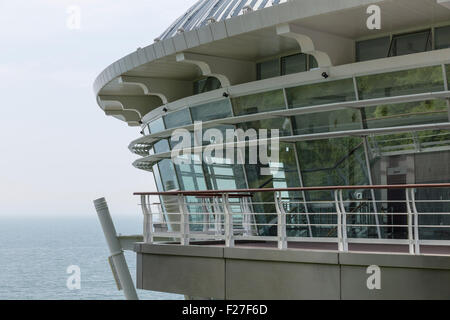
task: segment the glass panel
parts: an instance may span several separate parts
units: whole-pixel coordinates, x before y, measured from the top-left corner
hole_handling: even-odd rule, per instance
[[[149,123],[149,125],[150,133],[154,134],[155,133],[160,132],[165,130],[163,118],[159,118]]]
[[[162,192],[164,191],[161,179],[159,172],[158,165],[154,164],[156,165],[153,165],[152,170],[154,177],[158,192]]]
[[[391,50],[389,56],[397,56],[410,54],[423,52],[432,50],[432,39],[431,30],[426,30],[419,32],[394,36],[391,45]]]
[[[308,187],[317,186],[356,185],[369,185],[368,173],[362,138],[346,137],[332,139],[300,142],[296,143],[304,185]],[[333,192],[323,191],[307,192],[306,197],[309,212],[319,214],[310,216],[311,223],[318,225],[312,227],[313,236],[328,237],[336,237],[336,219]],[[364,212],[370,212],[371,208],[370,200],[360,204],[356,198],[371,199],[370,192],[362,191],[360,196],[354,191],[343,192],[347,213]],[[376,228],[365,228],[351,228],[348,237],[376,237]],[[365,215],[363,220],[358,222],[373,224],[372,217]],[[348,214],[348,223],[356,223],[350,219],[357,216]]]
[[[357,81],[359,96],[360,100],[387,97],[423,93],[437,91],[443,91],[444,89],[442,70],[441,66],[433,66],[415,69],[379,74],[358,77]]]
[[[447,27],[436,28],[435,31],[435,49],[439,49],[450,48],[450,26],[445,26]]]
[[[176,174],[173,165],[172,161],[169,159],[164,159],[158,163],[158,165],[162,182],[164,189],[164,191],[168,191],[175,190],[179,188]]]
[[[415,102],[389,105],[383,105],[365,108],[367,126],[369,129],[374,128],[390,127],[411,125],[432,123],[447,122],[448,120],[447,103],[443,100],[430,100],[432,101]]]
[[[326,81],[319,83],[290,88],[286,89],[286,92],[289,108],[295,108],[339,102],[351,101],[356,99],[355,94],[354,87],[352,79],[344,79],[346,80],[330,81]]]
[[[291,56],[283,57],[281,60],[282,75],[286,75],[296,73],[307,71],[307,56],[304,54],[296,54]]]
[[[272,60],[260,63],[257,64],[257,80],[261,80],[269,78],[276,77],[280,76],[280,64],[279,59],[275,59],[273,60]]]
[[[356,61],[364,61],[382,58],[384,58],[388,56],[390,44],[390,37],[384,37],[380,38],[362,41],[356,42]]]
[[[219,80],[217,78],[213,77],[208,77],[194,82],[194,95],[214,90],[221,88],[221,84]]]
[[[190,114],[188,108],[185,108],[185,109],[167,114],[164,118],[165,125],[167,129],[169,129],[191,124]]]
[[[335,111],[314,113],[312,114],[306,114],[293,117],[294,134],[298,135],[319,133],[326,132],[353,130],[361,129],[362,127],[360,111],[356,109],[344,109]]]
[[[176,164],[175,167],[177,174],[178,179],[182,190],[194,191],[199,190],[205,190],[207,189],[203,172],[202,165],[197,155],[186,155],[182,156],[188,163],[189,158],[192,159],[190,164]]]
[[[274,170],[272,175],[261,175],[261,168],[268,168],[268,165],[254,164],[255,165],[245,164],[249,188],[276,188],[299,187],[300,181],[296,162],[294,145],[280,142],[280,146],[279,163],[271,163],[270,168],[279,170]],[[272,191],[267,193],[255,193],[252,200],[254,213],[274,213],[266,215],[256,215],[255,220],[260,224],[270,224],[265,226],[259,226],[259,234],[269,236],[273,236],[277,234],[276,222],[277,218]],[[302,198],[300,192],[286,192],[282,194],[283,199],[290,203],[287,213],[294,213],[304,212],[304,207],[301,203]],[[297,227],[288,231],[290,236],[295,234],[307,236],[305,227]],[[303,221],[305,217],[296,215],[288,215],[287,219],[288,223],[295,223],[295,219],[299,219]]]
[[[231,102],[228,98],[223,100],[217,101],[197,106],[191,108],[191,113],[193,121],[206,121],[218,119],[225,118],[232,116]]]
[[[447,78],[447,82],[450,88],[450,65],[446,65],[446,72]]]
[[[154,150],[156,154],[163,153],[171,151],[170,150],[169,144],[167,139],[163,139],[154,144]]]
[[[259,129],[268,129],[268,135],[270,138],[270,129],[279,129],[279,136],[290,136],[292,133],[291,124],[289,118],[272,118],[270,119],[266,119],[258,121],[247,122],[238,124],[237,127],[245,131],[250,129],[254,129],[258,132]]]
[[[283,90],[276,90],[272,91],[240,97],[232,99],[233,108],[236,116],[277,110],[286,109],[284,98]]]
[[[318,63],[314,56],[310,55],[308,55],[309,65],[309,70],[318,68]]]
[[[209,165],[204,163],[204,166],[206,174],[206,178],[208,183],[213,190],[226,190],[245,189],[247,188],[246,181],[242,165],[234,164],[230,164],[225,158],[222,164],[217,164],[219,163]]]

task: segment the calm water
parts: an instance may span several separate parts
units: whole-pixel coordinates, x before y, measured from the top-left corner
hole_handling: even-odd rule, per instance
[[[97,218],[94,214],[92,218],[0,218],[0,299],[123,299],[123,294],[117,290],[107,259],[108,255],[108,250]],[[139,234],[141,229],[141,221],[137,218],[114,218],[117,232],[125,234]],[[68,275],[65,270],[71,265],[78,265],[81,270],[81,289],[71,291],[66,286]],[[140,299],[183,299],[183,296],[145,291],[138,291]],[[135,278],[135,254],[127,251],[126,256],[131,273]]]

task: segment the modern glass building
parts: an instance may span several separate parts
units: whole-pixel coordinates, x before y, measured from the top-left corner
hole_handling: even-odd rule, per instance
[[[333,186],[450,183],[450,1],[422,0],[349,0],[337,1],[299,0],[200,0],[148,47],[140,48],[112,64],[99,75],[94,86],[99,106],[106,113],[135,128],[138,136],[128,148],[139,157],[133,164],[136,168],[152,173],[159,191],[186,190],[218,190]],[[189,164],[175,164],[171,158],[171,151],[178,142],[170,139],[176,128],[194,132],[194,124],[201,121],[204,129],[214,128],[224,132],[228,129],[280,129],[280,161],[267,164],[239,164],[224,156],[213,163],[194,161]],[[319,213],[310,216],[288,215],[291,223],[298,219],[298,225],[287,230],[289,235],[322,237],[333,236],[334,228],[319,224],[334,218],[322,213],[334,210],[313,201],[333,199],[331,191],[287,192],[283,196],[293,201],[289,213]],[[356,192],[352,190],[345,193],[351,211],[405,212],[404,193],[396,190]],[[376,223],[385,227],[379,229],[372,227],[360,228],[353,237],[405,238],[405,229],[394,227],[406,223],[403,216],[387,215]],[[367,7],[373,3],[381,8],[381,30],[372,30],[367,27]],[[253,212],[275,212],[272,205],[263,193],[254,195]],[[276,218],[270,215],[259,215],[255,217],[261,225],[256,232],[261,235],[274,235],[277,229],[262,224]],[[417,192],[416,198],[449,198],[450,190],[443,188]],[[437,237],[450,240],[450,230],[428,228],[420,231],[422,239]],[[450,224],[447,216],[431,215],[420,219],[431,225]],[[217,142],[192,135],[192,140],[205,147]],[[432,203],[422,203],[424,211],[443,210]],[[302,219],[312,218],[312,227],[301,227]],[[263,166],[273,169],[273,175],[260,175]],[[362,199],[376,200],[372,204],[361,206],[357,203]],[[373,224],[374,216],[367,216],[366,224]]]

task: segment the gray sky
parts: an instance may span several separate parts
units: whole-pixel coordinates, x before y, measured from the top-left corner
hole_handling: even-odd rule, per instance
[[[139,199],[131,194],[135,191],[149,191],[155,189],[152,174],[133,168],[131,164],[137,157],[126,149],[130,141],[139,137],[139,128],[128,127],[125,123],[105,115],[97,105],[93,93],[92,84],[96,76],[111,63],[136,49],[150,44],[179,16],[196,0],[132,0],[0,0],[0,87],[2,115],[0,119],[0,216],[43,216],[56,215],[60,216],[93,215],[92,200],[101,196],[106,196],[113,214],[140,215],[137,205]],[[66,11],[71,4],[81,7],[81,30],[70,30],[66,25],[68,15]]]

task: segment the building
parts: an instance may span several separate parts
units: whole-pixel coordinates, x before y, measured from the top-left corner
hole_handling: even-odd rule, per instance
[[[105,113],[123,121],[141,131],[141,136],[130,143],[129,150],[141,157],[133,163],[136,168],[153,172],[161,201],[160,223],[161,232],[178,232],[181,244],[189,244],[189,232],[206,232],[204,225],[213,223],[198,212],[199,203],[210,207],[199,211],[214,211],[212,198],[219,199],[224,191],[269,189],[273,192],[253,192],[243,207],[241,197],[229,201],[232,208],[231,228],[224,240],[228,247],[235,234],[233,223],[250,239],[280,239],[280,209],[285,216],[284,238],[312,239],[342,238],[341,230],[356,245],[361,238],[380,244],[384,241],[399,241],[416,254],[419,242],[440,247],[435,253],[443,254],[450,243],[449,187],[441,184],[450,183],[450,93],[448,85],[450,77],[450,1],[444,0],[293,0],[289,1],[245,0],[200,0],[178,19],[152,44],[128,55],[106,68],[94,82],[98,103]],[[171,150],[178,143],[170,139],[175,130],[184,129],[193,132],[197,121],[202,121],[202,133],[211,127],[224,133],[228,130],[279,129],[279,160],[268,164],[241,164],[225,157],[212,163],[194,161],[180,165],[173,162]],[[198,296],[226,298],[254,297],[245,288],[235,289],[227,281],[228,294],[200,289],[192,284],[174,284],[171,290],[146,279],[144,256],[166,267],[159,259],[162,248],[137,246],[141,287]],[[410,290],[411,297],[450,297],[448,289],[441,289],[437,280]],[[172,217],[181,211],[173,201],[178,191],[183,191],[188,217]],[[381,29],[370,29],[367,22],[374,13],[372,4],[381,8]],[[332,294],[323,296],[292,292],[292,297],[340,298]],[[394,290],[376,297],[392,298],[407,293]],[[360,296],[361,290],[347,287],[350,293],[341,298]],[[409,185],[403,188],[363,188],[363,186]],[[359,186],[353,189],[333,188],[341,191],[340,199],[330,186]],[[196,257],[198,248],[186,247],[183,254]],[[198,149],[217,144],[214,139],[205,139]],[[439,266],[440,274],[450,279],[448,267]],[[337,212],[350,215],[340,222]],[[415,223],[409,220],[411,214],[417,213]],[[280,203],[274,202],[274,194],[279,193]],[[192,191],[218,191],[214,193],[192,193]],[[410,263],[408,259],[402,266],[409,270]],[[247,149],[242,156],[247,160],[250,156]],[[286,249],[288,240],[284,239],[281,249]],[[192,139],[198,143],[200,137],[192,135]],[[273,174],[262,175],[264,168]],[[219,223],[227,226],[225,216]],[[157,230],[152,222],[150,233]],[[262,292],[261,297],[275,297]],[[227,234],[221,227],[216,232]],[[340,277],[341,292],[344,280]],[[238,214],[247,211],[253,215]]]

